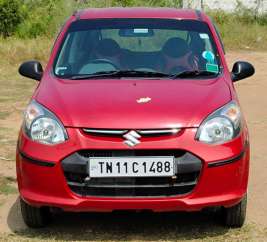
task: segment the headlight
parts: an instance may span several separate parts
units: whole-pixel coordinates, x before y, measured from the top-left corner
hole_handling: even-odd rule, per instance
[[[61,123],[55,115],[51,112],[35,101],[32,101],[28,106],[24,114],[24,122],[23,127],[25,132],[29,138],[35,141],[40,143],[53,145],[54,144],[58,144],[64,142],[68,137],[65,129]]]
[[[236,102],[232,101],[221,108],[217,110],[207,117],[200,126],[196,135],[196,139],[203,142],[211,144],[219,144],[224,143],[233,139],[240,133],[241,125],[241,112],[239,107]]]

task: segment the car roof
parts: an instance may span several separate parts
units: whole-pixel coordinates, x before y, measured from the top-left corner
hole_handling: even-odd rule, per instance
[[[188,19],[197,20],[201,19],[201,15],[200,11],[196,10],[188,9],[163,8],[139,8],[141,7],[127,8],[118,7],[114,8],[91,8],[78,11],[74,14],[80,19],[92,19],[115,18],[157,18],[180,19]]]

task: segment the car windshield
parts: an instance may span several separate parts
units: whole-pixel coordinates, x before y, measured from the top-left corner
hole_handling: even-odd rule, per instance
[[[59,50],[54,65],[54,74],[60,78],[77,79],[86,79],[92,77],[110,78],[111,77],[170,77],[179,78],[196,77],[207,78],[217,75],[220,71],[219,57],[213,39],[212,35],[207,24],[201,21],[193,20],[148,19],[99,19],[97,20],[77,20],[70,25]]]

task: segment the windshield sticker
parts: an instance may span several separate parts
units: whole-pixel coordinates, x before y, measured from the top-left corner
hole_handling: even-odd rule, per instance
[[[57,67],[55,73],[58,75],[64,75],[64,71],[65,71],[69,68],[62,66],[64,67]]]
[[[210,72],[212,72],[217,74],[219,72],[219,68],[218,65],[214,64],[207,63],[206,66],[206,70]]]
[[[205,51],[202,53],[202,57],[207,60],[208,63],[215,64],[215,55],[210,51]]]
[[[201,39],[209,39],[209,35],[205,33],[200,33],[199,35]]]

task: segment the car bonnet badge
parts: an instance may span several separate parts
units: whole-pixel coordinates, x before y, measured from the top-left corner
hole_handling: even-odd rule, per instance
[[[152,99],[149,97],[142,97],[136,100],[138,102],[136,103],[142,104],[143,103],[147,103],[151,101]]]

